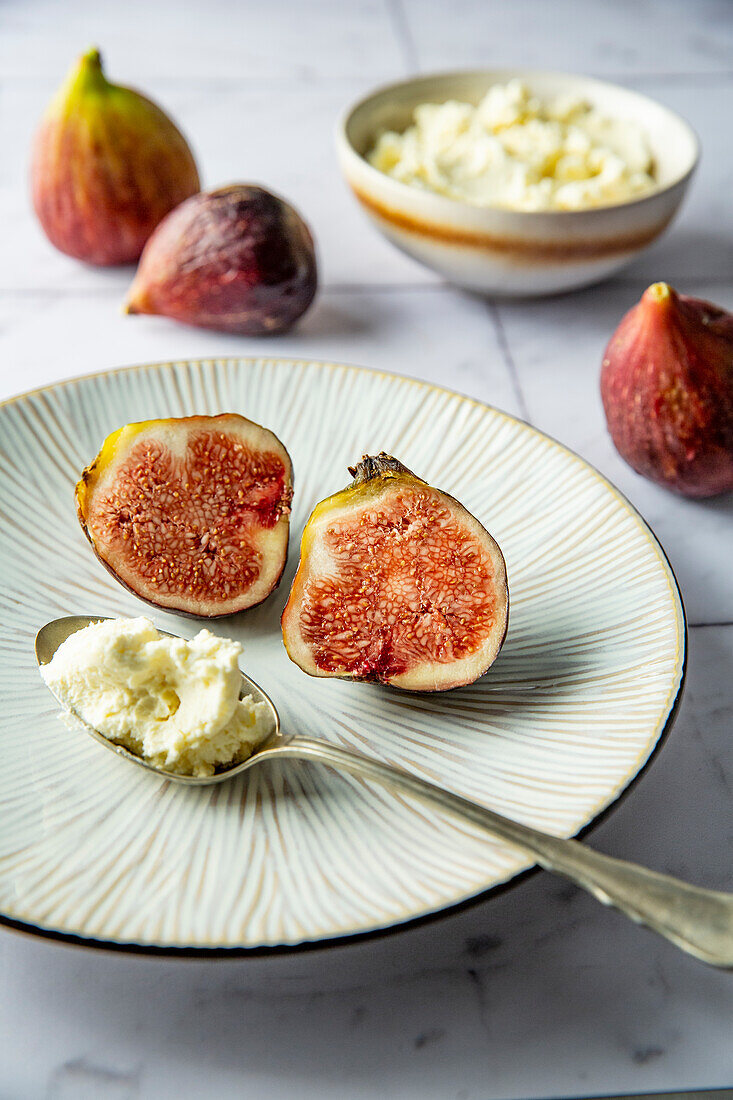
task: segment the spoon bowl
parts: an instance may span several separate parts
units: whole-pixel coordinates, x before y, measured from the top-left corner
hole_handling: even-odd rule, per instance
[[[203,786],[228,780],[245,771],[256,763],[255,757],[284,745],[288,739],[281,734],[279,714],[273,702],[263,689],[240,670],[242,682],[240,697],[251,696],[255,703],[261,702],[267,705],[272,719],[273,731],[265,741],[246,760],[230,766],[221,767],[211,775],[205,776],[184,775],[158,767],[124,747],[112,741],[88,723],[74,711],[70,711],[51,689],[52,693],[62,707],[97,743],[133,764],[178,783],[190,786]],[[47,623],[38,632],[35,639],[35,655],[39,667],[50,663],[57,650],[72,634],[95,623],[105,621],[110,617],[100,616],[77,616],[60,617]],[[168,632],[159,630],[160,634],[169,637],[176,637]]]
[[[274,721],[273,733],[243,762],[204,777],[183,776],[158,768],[109,740],[74,713],[74,717],[97,742],[132,763],[169,780],[198,786],[221,782],[273,757],[298,759],[323,764],[384,784],[418,797],[433,807],[450,812],[533,855],[541,867],[571,880],[605,904],[613,906],[638,923],[644,924],[698,959],[718,967],[733,968],[733,895],[701,888],[628,862],[603,855],[572,839],[558,838],[506,817],[395,766],[334,743],[297,734],[282,735],[276,705],[257,684],[242,673],[242,691],[269,705]],[[51,621],[36,634],[35,651],[39,667],[48,663],[60,645],[74,632],[99,621],[104,617],[71,616]]]

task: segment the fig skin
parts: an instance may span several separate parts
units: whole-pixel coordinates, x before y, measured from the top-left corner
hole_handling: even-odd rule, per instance
[[[433,692],[453,689],[473,682],[485,673],[497,657],[507,634],[509,610],[509,593],[504,559],[498,544],[473,515],[453,497],[432,487],[392,456],[383,452],[375,456],[364,456],[356,466],[348,468],[354,480],[347,488],[320,502],[312,512],[303,532],[299,564],[282,617],[283,640],[290,659],[309,675],[383,683],[407,691]],[[339,672],[319,665],[313,646],[303,634],[301,615],[311,581],[331,573],[323,537],[335,523],[345,518],[364,516],[365,507],[378,513],[381,505],[389,509],[390,494],[414,490],[420,496],[426,491],[448,509],[471,538],[480,543],[493,568],[491,580],[496,620],[480,638],[476,649],[445,662],[430,659],[424,655],[409,658],[406,667],[399,670],[369,663],[352,671]],[[339,632],[349,628],[341,609],[336,615]],[[379,630],[372,617],[361,637],[365,637]],[[460,586],[463,578],[458,574],[453,580]],[[316,558],[316,568],[311,572],[311,561]],[[390,637],[390,650],[395,643]],[[411,564],[402,559],[400,565]]]
[[[313,239],[307,226],[295,209],[282,199],[259,186],[240,184],[193,196],[165,218],[146,246],[125,306],[125,312],[162,315],[193,326],[246,335],[274,334],[290,328],[310,306],[317,290],[317,268]]]
[[[168,116],[157,105],[133,90],[112,84],[104,76],[99,52],[95,48],[83,55],[47,109],[35,137],[31,169],[33,207],[48,238],[57,249],[80,260],[103,267],[137,262],[151,233],[169,211],[201,188],[197,167],[186,140]]]
[[[138,598],[154,607],[192,618],[219,618],[238,613],[263,602],[279,585],[287,560],[289,536],[289,523],[293,481],[292,462],[283,444],[273,432],[238,414],[227,413],[214,416],[195,416],[144,421],[125,425],[107,437],[95,459],[83,471],[75,490],[77,517],[96,557],[117,582]],[[150,583],[124,569],[124,560],[113,561],[108,549],[100,546],[95,535],[92,513],[96,493],[110,485],[111,476],[117,473],[133,447],[149,434],[163,438],[167,444],[180,451],[179,435],[185,443],[198,431],[221,431],[234,434],[261,453],[272,453],[281,462],[284,472],[283,490],[275,505],[274,523],[257,545],[263,565],[253,582],[226,601],[216,601],[182,591],[164,594],[150,590]],[[197,554],[203,556],[203,539],[202,548]]]
[[[682,295],[663,282],[649,286],[638,304],[625,315],[605,350],[601,375],[601,394],[609,432],[619,453],[638,473],[676,493],[693,498],[710,497],[733,490],[733,315],[706,301]]]

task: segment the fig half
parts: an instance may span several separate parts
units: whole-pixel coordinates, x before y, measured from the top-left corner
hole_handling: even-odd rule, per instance
[[[292,489],[292,465],[285,447],[272,432],[238,414],[152,420],[130,424],[111,434],[76,486],[77,516],[98,558],[124,586],[151,605],[193,616],[207,618],[233,614],[262,602],[278,584],[286,562]]]
[[[471,683],[489,669],[503,644],[508,622],[508,593],[505,562],[498,544],[473,515],[452,497],[430,486],[390,455],[366,456],[351,470],[353,484],[317,505],[303,532],[300,562],[282,619],[283,637],[289,657],[309,675],[377,681],[410,691],[440,691]]]

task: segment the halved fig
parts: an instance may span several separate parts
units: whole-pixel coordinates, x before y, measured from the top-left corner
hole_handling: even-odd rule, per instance
[[[193,616],[208,618],[236,613],[263,601],[278,584],[286,562],[293,472],[286,448],[272,432],[238,414],[152,420],[130,424],[111,434],[76,486],[77,516],[97,556],[117,580],[149,604]]]
[[[303,533],[300,562],[282,619],[284,643],[291,659],[310,675],[377,681],[410,691],[441,691],[473,682],[491,666],[503,644],[508,622],[508,589],[503,554],[492,536],[457,500],[427,484],[390,455],[366,456],[350,472],[354,479],[349,487],[321,502],[312,513]]]

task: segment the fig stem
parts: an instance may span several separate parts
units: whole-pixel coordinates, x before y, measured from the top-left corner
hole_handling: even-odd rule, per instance
[[[97,47],[92,47],[80,57],[77,67],[71,74],[70,83],[74,91],[84,91],[105,90],[109,85],[103,71],[101,53]]]
[[[672,288],[666,283],[662,282],[658,282],[653,284],[648,288],[647,293],[656,303],[663,304],[670,300],[673,294]]]
[[[82,55],[82,62],[90,69],[96,69],[101,71],[102,67],[102,62],[100,50],[96,47],[92,47]]]
[[[359,485],[381,476],[409,475],[416,476],[398,460],[384,452],[380,452],[377,456],[364,455],[356,465],[348,467],[349,472],[354,479],[353,486]]]
[[[136,288],[136,281],[134,280],[126,297],[122,305],[122,313],[126,315],[131,315],[144,314],[152,312],[149,307],[145,293],[139,293]]]

